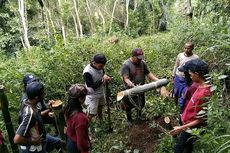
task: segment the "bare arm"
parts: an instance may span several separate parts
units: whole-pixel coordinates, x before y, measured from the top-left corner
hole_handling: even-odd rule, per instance
[[[154,74],[150,72],[147,76],[149,80],[154,81],[160,80],[154,75]]]
[[[23,137],[23,136],[16,134],[14,138],[14,142],[15,144],[24,145],[37,145],[41,144],[43,140],[42,135],[41,135],[36,138],[31,139]]]
[[[187,124],[180,126],[178,126],[174,127],[174,129],[170,131],[170,134],[174,136],[182,132],[183,131],[184,131],[189,128],[191,128],[204,122],[202,119],[197,119]]]
[[[131,88],[135,86],[133,82],[131,81],[127,75],[125,75],[123,76],[123,80],[130,88],[131,86]]]
[[[175,77],[175,75],[176,71],[179,66],[179,58],[178,55],[173,69],[172,76]]]
[[[47,116],[49,113],[50,112],[52,111],[49,109],[47,109],[43,111],[42,110],[41,115],[42,117]]]

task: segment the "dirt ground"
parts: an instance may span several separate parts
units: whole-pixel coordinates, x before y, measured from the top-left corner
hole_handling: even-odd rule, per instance
[[[130,146],[134,149],[138,149],[141,153],[154,153],[155,151],[156,146],[159,142],[163,135],[165,135],[165,134],[162,129],[162,128],[167,129],[169,129],[168,125],[165,123],[163,118],[158,118],[154,119],[155,122],[153,127],[150,126],[150,124],[153,123],[153,120],[144,121],[138,124],[134,124],[133,127],[130,128],[129,133],[129,141],[131,141],[127,144]],[[160,125],[161,127],[157,126]]]

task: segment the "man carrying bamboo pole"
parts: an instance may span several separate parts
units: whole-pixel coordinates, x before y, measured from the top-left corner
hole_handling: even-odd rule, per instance
[[[124,62],[121,68],[120,72],[123,80],[125,90],[126,89],[132,88],[137,85],[141,85],[145,84],[145,76],[147,76],[149,80],[154,81],[160,80],[154,75],[154,74],[150,72],[148,67],[144,60],[143,61],[144,55],[143,49],[137,48],[133,50],[131,54],[132,56]],[[138,111],[137,116],[138,114],[137,118],[140,122],[141,118],[141,113],[142,109],[145,105],[145,97],[144,93],[140,93],[140,94],[132,96],[124,97],[122,102],[121,105],[122,109],[125,110],[127,118],[127,126],[130,127],[132,126],[132,114],[131,112],[132,108],[136,108]]]

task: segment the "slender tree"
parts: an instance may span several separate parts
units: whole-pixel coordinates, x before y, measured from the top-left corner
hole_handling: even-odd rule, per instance
[[[129,0],[126,0],[126,19],[125,26],[125,30],[127,30],[129,21]]]
[[[193,14],[193,10],[191,2],[191,0],[184,0],[184,11],[187,16],[191,19],[192,19]]]
[[[61,0],[58,0],[59,11],[60,17],[60,21],[62,33],[63,40],[65,45],[66,45],[66,37],[65,28],[62,17],[63,12],[62,9],[62,5]]]
[[[79,32],[81,33],[79,33],[81,38],[82,36],[83,38],[83,31],[81,21],[80,19],[78,10],[76,2],[78,0],[73,0],[74,6],[75,16],[76,14],[78,26],[79,28]]]
[[[72,15],[74,23],[75,31],[77,40],[79,38],[79,34],[77,22],[75,16],[73,12]]]
[[[118,0],[115,0],[114,2],[113,9],[110,21],[110,26],[108,34],[110,34],[112,29],[112,24],[114,16],[114,14],[116,6]]]
[[[18,0],[18,4],[19,8],[18,8],[20,19],[22,30],[23,35],[23,39],[25,46],[25,48],[28,48],[26,49],[30,48],[30,45],[28,37],[28,28],[26,22],[25,14],[25,10],[24,6],[25,6],[24,0]]]
[[[95,26],[93,21],[92,18],[91,8],[88,0],[86,0],[86,6],[87,6],[85,10],[86,10],[87,14],[90,24],[92,33],[96,32],[95,31]],[[91,1],[91,3],[92,3],[92,2]],[[92,9],[93,9],[93,8],[92,7]]]

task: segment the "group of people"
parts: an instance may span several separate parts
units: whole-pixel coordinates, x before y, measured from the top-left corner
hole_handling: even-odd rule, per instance
[[[194,45],[192,42],[187,42],[184,47],[184,52],[178,54],[172,75],[174,83],[173,92],[176,104],[178,104],[179,100],[180,107],[179,126],[174,127],[174,129],[170,131],[171,136],[176,136],[176,143],[174,146],[174,153],[192,153],[194,143],[197,139],[196,135],[192,135],[192,129],[201,127],[206,125],[207,113],[207,103],[212,94],[210,89],[211,87],[208,80],[206,80],[208,73],[208,64],[202,60],[195,54],[193,53]]]
[[[176,153],[182,153],[183,151],[192,152],[193,143],[194,143],[196,139],[191,133],[191,129],[205,125],[206,114],[202,113],[207,110],[203,107],[203,103],[205,103],[205,97],[211,97],[210,86],[206,81],[205,77],[208,72],[208,65],[192,52],[194,46],[192,42],[187,42],[185,46],[184,52],[179,54],[176,61],[173,72],[174,86],[174,90],[173,91],[176,103],[180,102],[180,106],[181,110],[180,115],[180,126],[177,126],[169,133],[173,136],[179,135],[173,151]],[[104,86],[111,81],[111,77],[106,74],[104,70],[107,60],[104,54],[99,54],[94,55],[87,66],[83,69],[83,77],[85,81],[85,84],[75,84],[70,87],[68,91],[68,100],[64,109],[64,113],[66,124],[66,147],[69,153],[90,153],[91,144],[88,131],[90,123],[96,115],[100,121],[103,118],[102,109],[105,104],[105,92]],[[37,153],[49,152],[55,149],[60,149],[63,144],[60,138],[47,134],[44,125],[45,124],[47,117],[50,124],[56,123],[53,120],[52,110],[49,104],[53,102],[51,100],[48,105],[44,103],[44,85],[36,79],[34,75],[30,74],[26,74],[23,80],[25,87],[25,91],[22,98],[19,122],[20,124],[16,132],[14,140],[15,143],[20,145],[22,152],[28,153],[32,152]],[[124,89],[134,88],[136,86],[145,84],[146,77],[151,81],[156,81],[160,79],[150,71],[144,59],[144,53],[142,49],[137,48],[131,51],[131,57],[124,62],[121,67],[120,72],[124,85]],[[133,123],[132,110],[135,107],[137,111],[137,120],[142,120],[142,110],[145,105],[145,96],[143,92],[139,94],[130,96],[124,98],[121,104],[121,108],[126,112],[127,126],[131,127]],[[83,103],[87,108],[87,112],[83,113]]]

